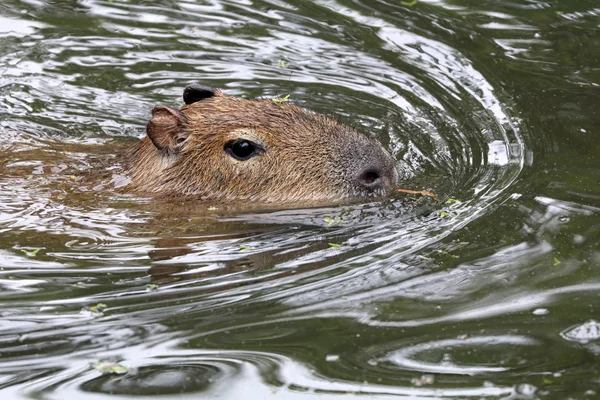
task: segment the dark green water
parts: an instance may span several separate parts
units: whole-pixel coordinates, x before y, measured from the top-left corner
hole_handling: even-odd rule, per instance
[[[600,297],[600,3],[594,0],[421,0],[413,3],[388,0],[236,0],[2,0],[0,7],[0,393],[2,399],[85,399],[142,397],[248,399],[337,399],[341,398],[472,399],[600,399]],[[168,210],[144,199],[84,187],[61,170],[88,169],[142,135],[153,105],[180,105],[183,86],[194,81],[221,88],[236,97],[289,96],[292,102],[339,118],[377,137],[396,157],[405,188],[432,190],[443,198],[438,202],[420,200],[408,211],[403,196],[379,203],[319,209],[235,212],[174,204]],[[128,369],[124,374],[102,373],[94,363],[117,363]]]

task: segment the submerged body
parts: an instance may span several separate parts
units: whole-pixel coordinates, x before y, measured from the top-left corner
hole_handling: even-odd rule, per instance
[[[271,100],[249,100],[230,97],[217,90],[197,85],[189,85],[184,92],[185,106],[179,110],[159,105],[153,109],[152,118],[147,127],[147,135],[128,152],[126,159],[126,167],[131,179],[128,189],[139,192],[147,192],[171,195],[194,195],[204,199],[231,200],[250,200],[263,203],[328,202],[385,197],[396,188],[397,173],[393,159],[378,142],[328,117],[310,112],[296,106]]]

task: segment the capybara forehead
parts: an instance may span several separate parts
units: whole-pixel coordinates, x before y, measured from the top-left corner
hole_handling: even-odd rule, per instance
[[[250,128],[269,136],[294,137],[300,139],[312,141],[342,134],[348,134],[349,128],[328,117],[310,112],[294,105],[283,103],[277,103],[270,99],[252,100],[240,99],[227,96],[218,96],[184,106],[181,111],[186,115],[188,127],[192,134],[214,134],[232,131],[237,129]]]

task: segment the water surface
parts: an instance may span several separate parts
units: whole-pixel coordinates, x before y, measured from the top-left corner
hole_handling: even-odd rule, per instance
[[[512,0],[343,1],[228,0],[3,0],[0,11],[0,396],[15,399],[167,398],[284,399],[390,398],[423,399],[586,399],[600,397],[600,270],[600,171],[598,131],[600,124],[600,9],[594,0],[562,1]],[[436,192],[441,201],[402,195],[375,203],[292,210],[232,210],[226,207],[185,202],[162,203],[85,184],[80,175],[116,161],[115,154],[142,136],[153,105],[180,106],[183,87],[192,81],[224,89],[227,94],[244,97],[288,97],[292,103],[335,116],[380,140],[397,160],[403,187]]]

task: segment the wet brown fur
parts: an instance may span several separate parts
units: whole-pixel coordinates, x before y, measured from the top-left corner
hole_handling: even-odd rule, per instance
[[[202,198],[226,200],[245,200],[259,202],[296,202],[323,201],[332,202],[347,199],[387,196],[395,187],[396,174],[392,159],[377,142],[328,117],[310,112],[293,105],[266,100],[249,100],[230,97],[217,90],[213,97],[203,99],[175,110],[158,107],[154,109],[152,121],[148,124],[148,135],[154,137],[154,143],[148,136],[135,145],[126,156],[126,165],[131,177],[130,188],[136,191],[178,195],[196,195]],[[224,151],[226,143],[235,139],[248,139],[265,147],[265,153],[245,161],[236,160]],[[382,178],[386,183],[385,187],[370,192],[355,184],[356,176],[371,165],[382,166],[386,172]]]

